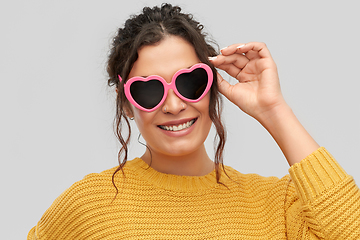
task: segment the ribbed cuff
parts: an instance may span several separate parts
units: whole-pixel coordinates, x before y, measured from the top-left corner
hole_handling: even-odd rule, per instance
[[[324,147],[322,147],[317,150],[308,156],[299,163],[294,164],[289,170],[290,176],[294,183],[300,198],[305,204],[309,201],[312,201],[329,187],[333,186],[348,176],[344,170]]]
[[[37,240],[38,238],[36,236],[36,229],[35,231],[36,227],[36,226],[32,228],[29,232],[27,236],[27,240]]]

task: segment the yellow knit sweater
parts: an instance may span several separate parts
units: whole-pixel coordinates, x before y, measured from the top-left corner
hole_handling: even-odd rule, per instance
[[[279,179],[275,177],[262,177],[255,174],[242,174],[227,166],[226,171],[231,179],[223,175],[221,180],[227,187],[216,183],[215,172],[200,177],[171,175],[157,172],[139,158],[129,161],[124,168],[126,177],[123,179],[121,171],[116,177],[116,183],[120,190],[119,194],[113,202],[115,191],[110,178],[116,168],[110,169],[98,174],[91,174],[73,185],[57,198],[38,223],[28,234],[28,239],[163,239],[312,239],[360,239],[360,193],[351,176],[347,175],[344,171],[324,148],[320,148],[301,162],[289,168],[290,175]]]

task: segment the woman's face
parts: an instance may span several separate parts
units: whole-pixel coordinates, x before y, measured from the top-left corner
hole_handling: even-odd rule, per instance
[[[156,153],[171,156],[180,156],[192,153],[202,148],[210,129],[212,122],[209,116],[209,105],[210,97],[209,93],[198,102],[194,103],[187,102],[181,99],[170,89],[164,103],[153,112],[145,112],[131,105],[134,119],[141,133],[152,153]],[[138,50],[138,58],[133,67],[130,73],[129,78],[136,76],[143,76],[158,75],[165,79],[167,82],[171,82],[173,76],[178,70],[191,67],[195,64],[200,62],[192,45],[180,37],[170,36],[164,39],[155,45],[145,46]],[[174,131],[174,127],[178,127],[181,125],[182,130]],[[173,130],[168,129],[173,127]]]

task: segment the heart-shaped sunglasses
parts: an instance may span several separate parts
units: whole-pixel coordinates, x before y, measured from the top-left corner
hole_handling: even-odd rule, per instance
[[[198,102],[205,96],[210,89],[213,81],[213,73],[211,69],[208,65],[202,63],[198,63],[187,69],[181,69],[174,74],[170,83],[167,83],[165,79],[157,75],[152,75],[145,78],[143,77],[131,77],[124,85],[124,89],[125,95],[130,102],[132,104],[139,109],[148,112],[154,111],[162,105],[166,98],[169,89],[173,89],[176,95],[181,99],[190,102]],[[119,74],[119,80],[123,81]]]

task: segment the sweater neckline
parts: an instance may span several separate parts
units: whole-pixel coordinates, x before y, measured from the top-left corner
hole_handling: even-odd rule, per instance
[[[216,179],[216,174],[215,170],[206,175],[202,176],[188,176],[169,174],[159,172],[154,169],[145,162],[140,158],[135,158],[127,163],[129,167],[133,169],[138,176],[149,183],[159,188],[171,191],[180,192],[195,192],[210,189],[215,187],[218,185]]]

